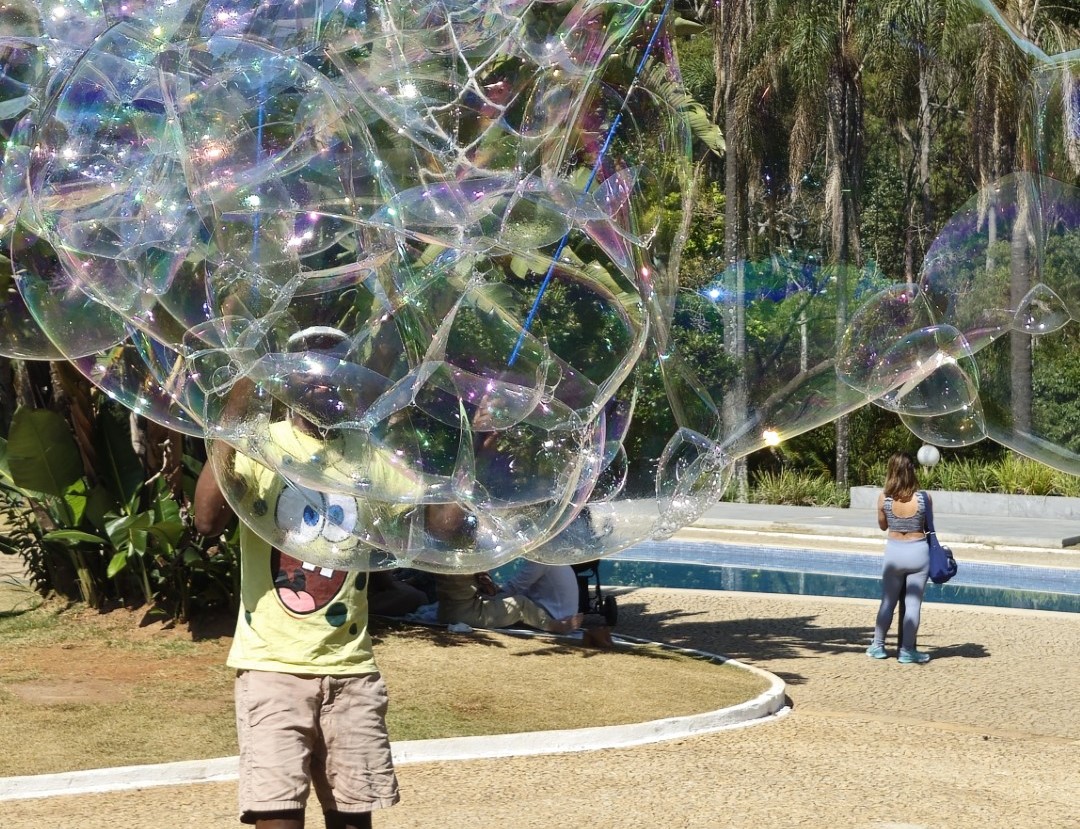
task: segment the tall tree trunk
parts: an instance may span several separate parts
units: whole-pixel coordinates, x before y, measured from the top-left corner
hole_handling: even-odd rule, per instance
[[[995,100],[991,105],[990,128],[988,133],[980,135],[977,154],[979,174],[980,211],[985,211],[985,220],[987,224],[987,237],[985,269],[988,274],[993,272],[997,266],[995,249],[998,239],[998,204],[995,188],[990,185],[1001,176],[1001,156],[1000,147],[1002,143],[1001,126],[1001,109],[999,101]]]
[[[0,357],[0,434],[7,435],[9,431],[12,417],[17,406],[17,395],[15,383],[15,371],[14,360],[6,357]]]
[[[929,233],[933,220],[933,211],[931,185],[930,164],[932,137],[932,116],[930,104],[930,74],[931,70],[929,62],[923,55],[919,58],[919,91],[920,103],[918,124],[919,136],[919,161],[918,166],[919,188],[922,210],[921,237],[925,238],[925,234]]]
[[[748,411],[747,379],[745,375],[746,348],[745,337],[745,267],[742,239],[746,222],[745,211],[746,200],[741,155],[744,144],[743,125],[739,120],[737,98],[742,50],[749,33],[748,10],[744,2],[725,3],[716,14],[714,36],[717,58],[718,99],[722,102],[726,148],[725,160],[724,289],[725,298],[724,339],[725,351],[740,369],[725,396],[722,405],[724,435],[731,435],[745,422]],[[739,458],[735,468],[736,500],[746,502],[749,496],[746,461]]]
[[[831,262],[835,269],[836,301],[836,337],[838,346],[845,330],[848,317],[848,270],[861,264],[861,247],[858,224],[859,210],[858,189],[862,173],[862,101],[856,66],[851,64],[850,51],[844,42],[849,37],[854,4],[844,4],[846,24],[841,26],[841,41],[836,58],[830,70],[826,88],[827,138],[830,154],[827,198],[831,224]],[[849,421],[845,415],[836,419],[835,482],[841,492],[849,488]]]
[[[1016,202],[1017,213],[1010,239],[1010,308],[1019,312],[1025,297],[1037,278],[1042,237],[1041,197],[1035,175],[1040,168],[1037,152],[1040,146],[1041,108],[1037,104],[1037,81],[1031,76],[1025,79],[1017,79],[1032,96],[1027,107],[1021,105],[1016,114],[1016,168],[1021,174],[1017,179]],[[1010,392],[1012,427],[1015,433],[1028,434],[1032,431],[1032,337],[1024,332],[1012,331],[1010,335]],[[1015,24],[1024,37],[1034,38],[1036,30],[1036,21],[1040,14],[1040,0],[1020,0],[1015,7]]]
[[[69,420],[82,461],[85,475],[91,487],[97,480],[97,453],[95,437],[95,413],[93,399],[93,388],[89,381],[75,369],[72,364],[64,361],[55,361],[50,364],[54,380],[53,387],[55,405]]]
[[[915,227],[915,220],[911,204],[907,211],[907,222],[904,235],[904,280],[910,286],[915,283],[916,261],[916,249],[917,235]]]
[[[1010,307],[1017,310],[1033,284],[1033,271],[1035,264],[1033,245],[1034,240],[1033,201],[1027,187],[1020,184],[1017,189],[1017,214],[1010,241]],[[1010,389],[1012,424],[1014,430],[1019,433],[1030,433],[1032,426],[1032,337],[1025,332],[1013,331],[1010,335]]]

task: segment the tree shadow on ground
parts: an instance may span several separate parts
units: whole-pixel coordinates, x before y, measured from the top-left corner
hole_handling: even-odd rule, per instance
[[[808,614],[717,620],[704,618],[706,614],[687,610],[657,611],[649,609],[644,601],[635,601],[625,594],[620,601],[620,625],[617,632],[708,652],[751,663],[826,657],[864,651],[873,634],[873,626],[822,627],[816,624],[817,615]],[[790,685],[803,684],[807,679],[799,673],[772,671]]]
[[[388,633],[399,639],[417,641],[444,648],[454,648],[469,645],[478,645],[501,649],[505,649],[506,645],[498,636],[499,631],[476,629],[467,634],[449,632],[444,624],[432,625],[389,618],[372,616],[369,620],[369,629],[376,648]]]
[[[531,652],[514,654],[518,656],[564,656],[569,655],[586,659],[606,654],[618,653],[631,655],[636,658],[663,661],[672,659],[672,652],[659,649],[652,649],[633,643],[629,645],[616,642],[614,648],[599,648],[585,644],[580,638],[540,634],[547,645]],[[522,632],[504,628],[500,633],[520,634]]]
[[[816,658],[864,652],[873,635],[873,625],[828,627],[817,624],[817,614],[799,614],[716,620],[701,612],[683,609],[662,611],[651,610],[645,601],[635,601],[631,589],[619,594],[620,625],[616,632],[725,656],[733,659],[754,663]],[[963,643],[930,648],[932,658],[987,658],[991,654],[983,644]],[[804,684],[807,679],[800,673],[771,670],[790,685]],[[887,646],[894,648],[897,622],[890,634]]]
[[[216,640],[224,638],[230,638],[234,635],[237,618],[235,611],[220,609],[216,609],[199,614],[188,621],[187,626],[193,642]]]
[[[500,628],[494,629],[474,628],[468,633],[451,633],[445,624],[427,624],[384,617],[373,617],[369,620],[370,628],[376,647],[382,638],[391,633],[395,638],[408,639],[428,643],[436,647],[451,648],[477,644],[488,647],[503,649],[507,647],[503,636],[510,635],[531,640],[542,646],[524,653],[514,653],[510,655],[522,657],[569,655],[588,658],[604,651],[584,645],[580,636],[551,634],[527,628]]]

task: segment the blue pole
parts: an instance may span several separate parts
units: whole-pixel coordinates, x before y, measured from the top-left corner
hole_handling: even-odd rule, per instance
[[[660,32],[664,21],[671,8],[672,0],[666,0],[665,5],[647,45],[637,66],[621,106],[607,133],[587,182],[577,202],[577,206],[581,205],[596,179],[604,159],[622,119],[623,114]],[[541,284],[539,291],[531,307],[508,361],[508,365],[512,366],[515,362],[537,313],[543,296],[549,285],[560,257],[568,242],[571,231],[569,228],[560,241]]]

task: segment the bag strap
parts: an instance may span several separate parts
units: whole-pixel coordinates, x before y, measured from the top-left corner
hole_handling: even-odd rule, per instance
[[[920,490],[924,498],[926,522],[926,534],[937,534],[934,526],[932,506],[929,494],[924,490]]]

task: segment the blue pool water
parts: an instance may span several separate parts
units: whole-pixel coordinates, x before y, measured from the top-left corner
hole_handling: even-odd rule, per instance
[[[880,599],[881,555],[761,546],[678,541],[644,541],[601,562],[600,579],[602,585],[718,590]],[[1080,568],[1055,567],[967,561],[960,559],[958,575],[945,585],[927,584],[926,601],[936,602],[1061,611],[1080,613]],[[495,570],[496,582],[505,581],[517,569],[518,561]]]
[[[671,540],[642,542],[602,562],[600,576],[603,585],[647,586],[867,598],[880,598],[881,555],[859,554],[772,547]],[[928,585],[926,601],[1076,612],[1080,612],[1080,569],[961,561],[958,575],[946,585]]]

